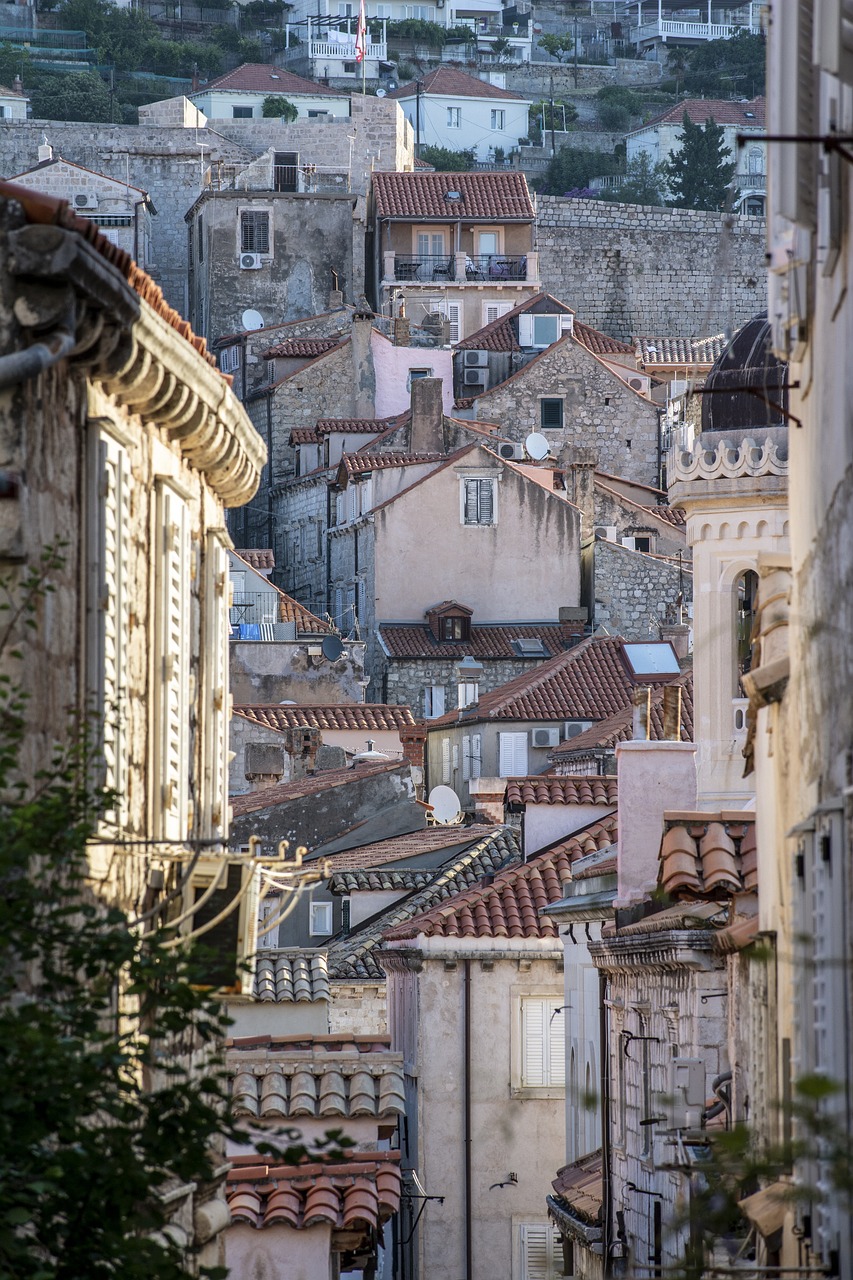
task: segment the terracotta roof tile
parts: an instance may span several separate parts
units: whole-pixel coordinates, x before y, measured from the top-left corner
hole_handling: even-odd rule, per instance
[[[473,827],[449,827],[435,826],[365,845],[328,856],[324,860],[329,872],[333,874],[381,867],[386,864],[457,846],[464,847],[501,828],[479,826]],[[432,875],[437,872],[433,866]]]
[[[330,999],[327,958],[325,952],[267,948],[257,952],[253,992],[255,999],[264,1002],[287,1003],[304,1003]]]
[[[446,454],[437,452],[418,454],[411,454],[399,451],[365,452],[360,450],[354,454],[346,453],[341,457],[341,465],[349,475],[358,475],[369,471],[445,462]]]
[[[314,97],[348,97],[344,91],[334,89],[275,66],[267,64],[243,64],[237,68],[203,84],[199,89],[190,95],[191,99],[206,95],[211,89],[256,92],[262,91],[271,95],[278,94],[286,95],[295,94],[310,95]]]
[[[422,96],[432,95],[458,97],[477,97],[519,101],[529,101],[522,96],[498,87],[453,67],[441,67],[424,76],[419,82],[412,82],[391,91],[387,96],[393,99],[404,99],[414,96],[420,83]]]
[[[362,1229],[371,1235],[399,1209],[401,1190],[400,1151],[365,1152],[359,1151],[348,1161],[336,1164],[273,1165],[262,1163],[248,1164],[253,1157],[235,1159],[227,1176],[226,1196],[234,1223],[245,1223],[257,1229],[268,1228],[279,1222],[297,1230],[320,1224],[330,1224],[333,1229]]]
[[[260,549],[250,548],[248,549],[235,549],[235,554],[256,570],[271,570],[275,568],[274,553],[272,549]]]
[[[573,335],[578,342],[596,355],[605,356],[619,354],[634,355],[634,348],[630,345],[613,338],[575,319],[573,326]]]
[[[757,866],[754,829],[755,815],[745,811],[723,811],[719,813],[665,814],[666,829],[660,848],[659,882],[665,892],[675,898],[726,898],[733,894],[757,889]]]
[[[385,762],[376,764],[366,764],[335,770],[327,770],[290,782],[278,784],[255,792],[231,796],[230,803],[235,817],[269,808],[314,795],[318,795],[334,787],[349,785],[365,775],[402,768],[399,762]]]
[[[253,1119],[293,1119],[304,1116],[353,1118],[359,1116],[394,1118],[405,1110],[402,1054],[390,1053],[388,1046],[344,1040],[336,1044],[329,1036],[316,1040],[307,1036],[298,1041],[268,1039],[264,1042],[256,1038],[232,1041],[226,1052],[225,1063],[234,1114]]]
[[[382,623],[378,630],[380,642],[388,656],[395,659],[436,659],[440,658],[459,659],[466,655],[479,659],[524,661],[528,663],[542,660],[534,658],[523,659],[512,645],[515,639],[540,639],[548,657],[562,653],[568,640],[560,625],[550,623],[521,625],[517,624],[472,624],[469,639],[456,642],[437,640],[427,624]]]
[[[656,366],[705,367],[709,368],[724,351],[728,344],[724,333],[703,338],[684,338],[672,336],[651,336],[641,335],[634,338],[634,353],[638,361],[646,368],[652,368]]]
[[[617,834],[617,820],[615,813],[592,824],[523,864],[510,866],[496,875],[491,884],[474,886],[384,931],[384,940],[391,943],[421,935],[431,937],[558,938],[558,924],[540,912],[546,907],[563,899],[563,882],[569,878],[571,864],[588,853],[612,843]]]
[[[568,805],[588,804],[593,805],[615,805],[617,801],[617,778],[613,776],[581,776],[542,774],[529,777],[513,778],[507,781],[505,797],[507,805],[522,806],[529,804]]]
[[[554,748],[550,755],[556,760],[570,759],[598,750],[612,750],[618,742],[630,739],[632,735],[632,706],[626,703],[622,709],[593,725],[575,738],[570,739]],[[693,741],[693,681],[691,672],[685,672],[670,683],[682,685],[682,741]],[[653,687],[651,698],[651,739],[660,741],[663,736],[663,687]]]
[[[716,946],[721,953],[728,954],[742,950],[751,945],[757,940],[760,930],[760,921],[757,913],[747,916],[740,916],[731,924],[720,930],[716,937]]]
[[[283,592],[271,582],[269,584],[278,596],[279,621],[284,622],[292,621],[296,623],[297,633],[312,634],[327,634],[333,630],[332,626],[315,615],[292,597]],[[260,552],[254,549],[244,550],[234,552],[253,569],[262,567],[253,563],[252,557],[262,554],[272,556],[272,552],[267,550]]]
[[[384,980],[385,975],[380,966],[377,950],[385,932],[402,924],[411,917],[451,897],[460,890],[478,882],[485,876],[497,873],[502,867],[518,861],[520,855],[514,835],[507,827],[492,828],[484,837],[477,829],[470,845],[438,869],[431,883],[426,887],[395,903],[377,919],[363,929],[333,943],[329,948],[330,969],[334,978],[347,980],[358,979]]]
[[[354,704],[308,706],[298,705],[243,705],[233,707],[234,715],[280,733],[295,727],[307,726],[326,730],[396,730],[415,723],[410,707],[386,704]]]
[[[520,350],[511,321],[515,317],[530,310],[532,306],[545,300],[553,302],[560,310],[570,315],[571,309],[547,292],[541,292],[517,304],[512,309],[459,342],[455,345],[454,350],[475,349],[493,350],[499,352],[511,352]]]
[[[566,652],[542,663],[532,670],[481,696],[478,704],[463,716],[463,720],[473,722],[495,719],[506,720],[547,720],[580,719],[601,720],[630,705],[633,685],[621,656],[623,641],[618,637],[590,637]],[[458,722],[459,714],[455,711],[430,721],[430,728]]]
[[[764,97],[758,97],[748,101],[738,101],[704,98],[685,99],[636,129],[629,131],[629,136],[642,132],[657,124],[666,123],[682,124],[685,111],[692,123],[703,125],[710,117],[718,124],[734,124],[746,128],[764,128],[766,101]]]
[[[341,342],[338,336],[328,338],[299,338],[286,340],[270,348],[261,357],[268,360],[275,358],[299,358],[304,357],[313,358],[331,350]]]
[[[600,1219],[602,1200],[602,1177],[603,1163],[601,1148],[560,1169],[552,1183],[557,1199],[567,1206],[571,1211],[590,1223],[597,1223]]]
[[[428,218],[451,222],[459,216],[469,219],[533,221],[535,213],[526,180],[522,174],[511,172],[450,174],[446,173],[399,172],[395,173],[374,173],[372,180],[378,217],[407,219]],[[462,198],[450,211],[444,196],[447,191],[460,191]]]
[[[378,433],[386,431],[391,425],[396,425],[401,415],[393,415],[383,418],[361,418],[319,419],[316,424],[316,430],[318,434],[345,433]]]

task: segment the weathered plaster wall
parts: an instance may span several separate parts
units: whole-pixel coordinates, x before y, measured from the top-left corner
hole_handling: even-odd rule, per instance
[[[328,705],[361,701],[362,688],[360,683],[364,677],[364,648],[360,645],[347,645],[341,658],[332,663],[324,658],[311,658],[306,642],[231,641],[229,649],[232,698],[235,704],[274,704],[287,700],[303,705]]]
[[[442,411],[449,416],[453,413],[453,371],[452,354],[449,349],[400,347],[394,345],[374,329],[371,335],[371,353],[375,375],[376,394],[375,401],[375,413],[378,418],[407,411],[410,403],[409,374],[411,369],[430,368],[432,377],[442,380]]]
[[[698,210],[678,210],[545,196],[537,197],[537,239],[542,287],[577,308],[580,320],[624,341],[636,334],[708,335],[736,328],[766,307],[765,246],[765,219],[736,214],[729,232],[723,230],[723,214]]]
[[[242,716],[236,715],[231,719],[229,742],[230,750],[235,753],[235,759],[231,761],[229,776],[229,794],[247,793],[253,789],[245,774],[245,754],[247,745],[257,743],[282,748],[287,771],[280,781],[287,781],[290,774],[290,758],[287,754],[285,735],[249,721]],[[368,737],[374,742],[374,749],[388,755],[389,760],[402,759],[402,748],[398,732],[394,730],[379,730],[357,729],[346,730],[324,729],[322,733],[323,744],[342,747],[348,752],[353,753],[365,750]]]
[[[682,593],[685,607],[693,601],[693,578],[688,559],[682,567],[677,561],[631,550],[615,543],[597,539],[594,549],[595,626],[604,626],[610,634],[618,634],[629,640],[659,639],[658,625],[666,620],[667,610],[675,609],[678,595]]]
[[[266,1280],[328,1280],[331,1274],[331,1225],[325,1222],[306,1229],[296,1230],[282,1223],[261,1231],[241,1222],[229,1227],[225,1235],[225,1260],[230,1274],[236,1277],[262,1277]]]

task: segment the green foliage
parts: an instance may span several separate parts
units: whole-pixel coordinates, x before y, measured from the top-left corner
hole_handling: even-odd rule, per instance
[[[387,29],[388,40],[398,39],[411,41],[412,45],[420,45],[432,48],[442,48],[444,43],[446,34],[445,28],[437,23],[424,20],[411,18],[387,22]]]
[[[613,132],[626,132],[630,127],[632,117],[639,115],[642,108],[642,101],[637,94],[622,86],[608,85],[598,90],[597,95],[599,120],[604,128]]]
[[[39,78],[39,83],[30,89],[33,118],[83,122],[116,122],[122,119],[121,107],[115,102],[111,102],[109,90],[102,79],[94,73],[47,73]]]
[[[420,157],[438,171],[443,172],[465,172],[470,170],[475,160],[475,154],[473,150],[465,150],[457,151],[436,146],[425,146],[421,148]]]
[[[511,61],[511,44],[508,38],[504,37],[498,37],[491,43],[491,52],[500,63]]]
[[[611,154],[574,148],[562,148],[550,162],[548,168],[539,188],[544,194],[562,195],[569,191],[587,188],[590,180],[594,176],[619,173],[622,169],[622,158],[615,153]]]
[[[688,51],[685,59],[684,84],[690,96],[733,97],[753,97],[764,94],[766,74],[766,43],[763,36],[743,30],[732,38],[706,42]],[[672,66],[672,54],[668,60]]]
[[[725,145],[723,129],[709,118],[703,126],[692,123],[685,110],[682,124],[681,149],[672,155],[666,166],[667,179],[672,193],[671,203],[676,207],[713,210],[721,209],[726,201],[729,185],[735,171],[735,162],[726,159],[731,153]]]
[[[475,39],[475,34],[470,27],[465,24],[457,24],[445,30],[445,43],[460,41],[467,43],[472,43]]]
[[[298,108],[283,95],[270,95],[264,98],[262,109],[262,115],[266,118],[280,118],[289,123],[298,118]]]
[[[601,195],[602,199],[616,202],[656,206],[664,204],[663,193],[666,187],[667,175],[665,167],[660,164],[653,164],[647,152],[642,152],[627,164],[625,180],[620,187],[603,189]]]
[[[572,36],[567,33],[541,35],[538,40],[539,46],[561,62],[567,60],[574,48],[574,41]]]

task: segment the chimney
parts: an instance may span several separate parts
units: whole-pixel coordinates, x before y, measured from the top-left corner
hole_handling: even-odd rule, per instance
[[[414,379],[411,384],[411,404],[410,453],[444,453],[442,381],[436,378]]]
[[[245,777],[251,784],[251,791],[256,792],[278,784],[284,780],[285,770],[284,750],[279,746],[257,743],[247,743],[245,750]]]
[[[47,140],[46,136],[43,135],[43,142],[38,148],[38,162],[42,163],[53,159],[53,149]]]
[[[13,80],[12,87],[12,91],[16,94],[23,95],[23,83],[20,74],[16,73]]]
[[[330,311],[341,309],[343,306],[343,292],[339,289],[331,289],[329,297],[329,302],[328,306]]]
[[[574,607],[560,606],[558,610],[558,619],[564,645],[570,647],[581,640],[584,635],[584,630],[588,620],[588,609],[584,607]]]
[[[660,626],[660,637],[662,641],[669,641],[680,661],[688,657],[689,651],[689,623],[676,623],[662,622]]]
[[[353,392],[350,411],[353,417],[369,419],[375,416],[375,399],[376,379],[372,356],[371,341],[373,330],[373,317],[354,313],[350,333],[350,346],[352,366],[352,384]],[[342,405],[340,412],[345,412]]]
[[[694,811],[697,805],[696,745],[690,742],[634,739],[617,744],[616,750],[619,797],[618,822],[618,895],[614,904],[617,909],[624,909],[640,903],[656,890],[658,881],[659,851],[664,828],[664,814],[668,811]],[[635,711],[644,709],[635,705]]]

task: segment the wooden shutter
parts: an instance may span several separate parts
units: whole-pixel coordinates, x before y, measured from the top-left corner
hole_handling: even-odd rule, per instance
[[[204,620],[205,637],[201,655],[203,666],[204,730],[203,757],[205,762],[202,824],[207,838],[226,838],[227,832],[229,690],[228,556],[223,533],[210,533],[206,546]],[[265,607],[263,615],[265,621],[273,621],[272,615]]]
[[[189,763],[189,529],[188,514],[184,500],[165,484],[158,493],[158,648],[155,671],[159,686],[160,717],[158,727],[157,777],[160,787],[160,835],[169,840],[183,840],[187,834]]]
[[[472,750],[471,773],[471,778],[478,778],[481,776],[482,762],[482,739],[480,734],[474,734],[472,737]]]
[[[521,1003],[522,1065],[522,1087],[534,1087],[547,1085],[547,1057],[546,1044],[545,1001],[540,998],[523,998]]]
[[[548,1224],[522,1224],[519,1229],[521,1236],[522,1268],[522,1280],[552,1280],[556,1273],[554,1262],[554,1229]]]
[[[469,735],[465,735],[462,739],[462,778],[465,783],[470,779],[471,752],[471,739]]]
[[[519,342],[522,347],[528,347],[533,345],[534,335],[534,319],[532,315],[527,314],[523,314],[518,317],[519,327]]]
[[[465,524],[476,524],[479,522],[478,481],[469,479],[465,481]]]
[[[499,777],[522,777],[527,776],[528,767],[527,748],[527,733],[499,733]]]
[[[462,309],[460,303],[452,303],[448,302],[446,305],[446,313],[449,324],[449,339],[451,343],[456,343],[462,339]]]
[[[451,778],[451,745],[449,737],[442,739],[442,782],[446,784],[450,782]]]
[[[101,763],[101,783],[117,794],[116,806],[105,815],[110,821],[123,821],[126,784],[126,663],[129,622],[128,549],[129,505],[129,460],[125,448],[104,431],[92,431],[91,492],[92,512],[89,528],[90,597],[88,670],[93,709],[96,714]]]

